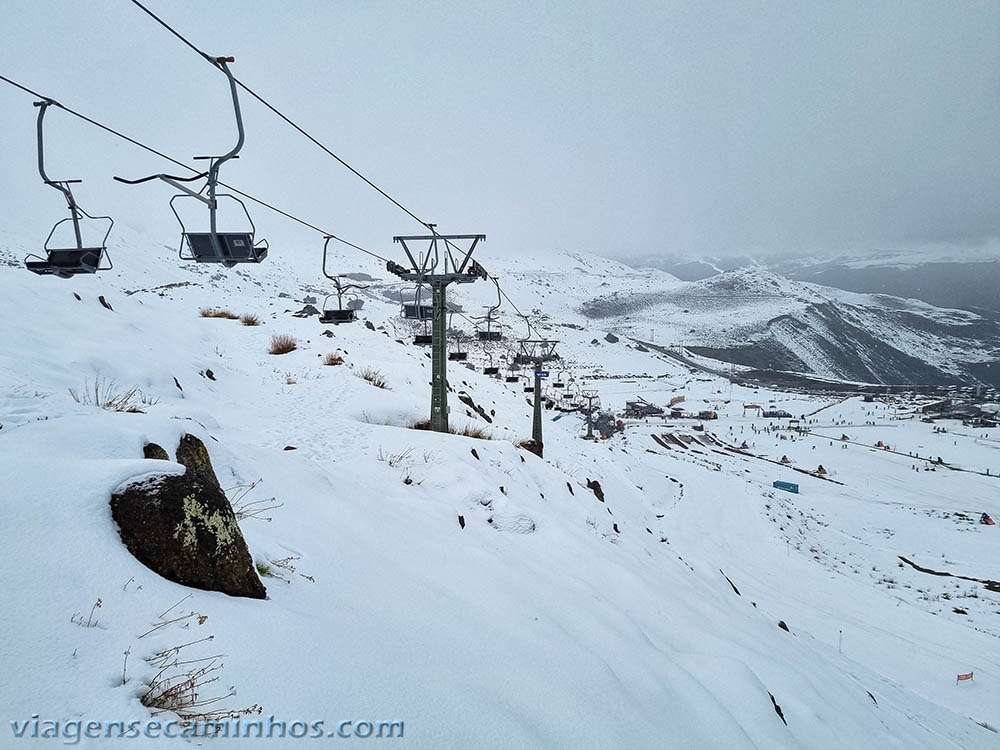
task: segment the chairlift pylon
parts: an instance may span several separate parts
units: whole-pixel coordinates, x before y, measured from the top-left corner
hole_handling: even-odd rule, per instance
[[[44,159],[43,122],[46,111],[54,102],[48,99],[33,103],[39,110],[36,126],[38,170],[45,184],[59,190],[66,200],[70,216],[56,222],[43,245],[45,258],[32,253],[24,258],[25,268],[39,275],[54,275],[64,279],[80,274],[90,274],[99,271],[109,270],[113,267],[107,249],[107,241],[115,222],[110,216],[91,216],[77,204],[70,185],[82,180],[50,180],[45,172]],[[81,229],[81,218],[97,221],[108,221],[108,227],[99,246],[84,247]],[[76,246],[68,248],[50,248],[49,244],[56,230],[66,222],[72,222]],[[108,264],[102,266],[102,261]]]
[[[139,184],[155,179],[159,179],[183,192],[172,197],[169,204],[182,229],[181,241],[178,252],[179,259],[203,263],[218,263],[229,269],[239,263],[260,263],[268,254],[268,245],[266,240],[255,241],[256,229],[244,202],[232,194],[216,192],[219,182],[218,174],[222,164],[232,159],[238,158],[245,141],[245,131],[238,97],[236,81],[226,63],[235,62],[233,57],[209,58],[228,77],[238,132],[237,144],[223,156],[195,156],[194,160],[209,160],[209,169],[192,177],[181,177],[165,174],[157,174],[135,180],[128,180],[115,176],[115,180],[127,184]],[[210,230],[206,232],[189,232],[174,205],[177,198],[194,198],[208,206]],[[228,198],[240,205],[250,225],[250,232],[219,232],[217,228],[218,198]],[[184,183],[194,182],[206,178],[205,184],[197,191],[188,188]],[[188,255],[183,252],[187,247]]]
[[[335,325],[357,321],[357,309],[360,309],[360,304],[354,307],[351,302],[361,303],[360,298],[355,294],[345,310],[343,303],[343,294],[354,289],[368,289],[367,285],[362,285],[355,283],[344,283],[342,275],[331,275],[327,270],[327,258],[328,246],[332,236],[327,235],[325,239],[323,250],[322,272],[324,276],[334,282],[336,291],[325,297],[319,319],[321,324],[330,325]],[[332,296],[337,296],[337,309],[329,308],[327,304]]]

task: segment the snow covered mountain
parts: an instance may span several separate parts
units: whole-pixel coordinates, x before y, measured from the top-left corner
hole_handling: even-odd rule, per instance
[[[473,370],[449,361],[452,424],[484,431],[491,440],[410,429],[428,414],[430,359],[410,341],[420,325],[399,319],[401,285],[375,263],[346,253],[333,261],[370,279],[359,323],[325,328],[310,311],[331,291],[306,248],[274,248],[264,265],[227,271],[180,263],[159,241],[118,236],[115,271],[68,281],[32,276],[17,263],[23,242],[3,242],[0,367],[0,537],[5,553],[1,698],[9,746],[44,744],[45,722],[97,722],[175,720],[184,703],[158,714],[139,700],[159,671],[158,656],[181,648],[189,660],[218,658],[225,669],[197,698],[245,722],[286,722],[268,744],[295,748],[294,721],[334,737],[382,736],[411,747],[567,748],[991,748],[998,743],[1000,672],[995,528],[973,522],[983,509],[1000,516],[996,502],[997,436],[935,432],[918,421],[892,418],[915,404],[831,400],[732,385],[612,334],[735,348],[757,333],[802,352],[802,342],[845,319],[883,342],[918,333],[910,315],[929,327],[921,354],[943,371],[956,344],[940,334],[979,324],[972,314],[824,290],[761,272],[729,274],[696,284],[583,255],[519,260],[500,282],[537,333],[561,340],[546,392],[591,388],[616,412],[636,394],[657,402],[683,395],[689,410],[714,409],[720,417],[705,427],[635,421],[608,441],[583,441],[580,413],[545,411],[545,460],[515,446],[530,434],[531,410],[523,385],[481,373],[491,363],[507,372],[513,340],[528,328],[504,303],[504,341],[480,346],[466,320],[452,319]],[[150,472],[145,443],[173,446],[184,432],[202,438],[231,501],[263,501],[268,519],[245,514],[240,524],[269,595],[264,601],[180,587],[145,568],[124,548],[107,504],[112,491]],[[779,431],[743,409],[743,402],[770,403],[813,418],[811,435]],[[98,408],[87,395],[96,385],[120,394],[136,387],[132,411]],[[491,284],[456,288],[453,299],[471,312],[496,301]],[[834,373],[843,365],[819,348],[798,356],[808,366]],[[293,335],[298,346],[284,355],[267,353],[273,334]],[[199,314],[203,308],[255,315],[261,325]],[[512,263],[487,249],[480,259],[491,271]],[[797,496],[775,490],[776,478],[800,483]],[[174,747],[177,740],[149,735],[141,746]],[[112,740],[81,738],[84,747],[106,747]],[[388,387],[372,385],[370,371],[380,371]],[[874,441],[892,442],[896,451],[872,450]],[[950,462],[931,473],[930,454]]]
[[[699,281],[727,271],[757,267],[762,267],[793,280],[803,281],[858,293],[883,294],[909,299],[917,299],[935,306],[973,311],[995,321],[1000,314],[1000,302],[996,291],[1000,280],[1000,249],[993,244],[975,248],[909,248],[905,251],[874,251],[823,255],[704,258],[653,256],[631,258],[626,262],[637,267],[655,267],[689,281]]]
[[[684,282],[655,269],[619,271],[607,268],[602,271],[607,284],[601,288],[581,287],[569,273],[559,283],[578,301],[577,310],[587,318],[624,335],[682,347],[695,354],[757,370],[803,373],[850,382],[930,385],[968,384],[1000,385],[1000,333],[993,319],[970,311],[935,307],[915,299],[859,294],[791,280],[759,266],[722,272],[698,281]]]

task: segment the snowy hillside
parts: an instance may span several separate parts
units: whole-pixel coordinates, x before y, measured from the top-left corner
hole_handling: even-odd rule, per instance
[[[778,318],[791,316],[815,331],[823,304],[887,341],[919,330],[898,322],[908,315],[953,331],[976,323],[972,315],[828,291],[751,272],[695,284],[582,255],[522,261],[501,283],[538,332],[561,340],[562,360],[550,368],[568,387],[597,389],[605,407],[617,410],[637,394],[659,403],[683,394],[688,410],[712,408],[720,417],[698,432],[691,422],[631,422],[609,441],[585,442],[580,413],[545,411],[545,460],[516,446],[532,429],[524,384],[481,374],[491,361],[506,375],[511,339],[527,331],[507,304],[501,309],[506,340],[484,349],[458,315],[472,369],[448,362],[452,426],[484,430],[490,440],[409,429],[428,415],[430,360],[393,298],[407,290],[374,262],[343,254],[337,267],[371,276],[358,323],[324,328],[310,312],[329,291],[314,251],[276,249],[261,266],[227,272],[181,263],[155,240],[119,236],[115,271],[70,281],[36,277],[18,266],[14,240],[2,247],[0,311],[6,321],[0,349],[0,495],[5,553],[1,704],[11,732],[0,746],[32,746],[30,722],[170,720],[139,701],[167,652],[225,664],[200,698],[248,721],[321,722],[322,735],[365,737],[363,727],[402,733],[393,743],[416,748],[994,748],[1000,723],[1000,601],[997,527],[974,523],[984,510],[996,517],[1000,438],[954,429],[945,436],[900,415],[914,405],[827,400],[731,386],[608,332],[695,344],[714,330],[734,345],[755,331],[782,342]],[[108,504],[111,492],[152,470],[142,448],[151,441],[171,449],[185,432],[202,439],[231,502],[269,508],[239,521],[269,597],[255,601],[179,586],[145,568],[123,547]],[[811,435],[777,431],[742,408],[747,401],[811,415]],[[95,384],[120,393],[136,387],[134,414],[86,403]],[[493,285],[476,282],[452,295],[471,316],[496,301]],[[943,370],[956,344],[935,334],[919,352]],[[280,356],[267,352],[273,335],[293,335],[298,347]],[[256,315],[261,325],[199,314],[204,308]],[[802,360],[819,372],[837,369],[819,354]],[[801,495],[774,490],[773,480],[799,482]],[[142,747],[174,747],[177,740],[142,738]],[[952,466],[930,470],[925,457],[940,455]],[[300,740],[271,738],[269,747],[298,747]],[[83,738],[82,746],[109,747],[113,741]],[[361,376],[378,370],[385,390]]]

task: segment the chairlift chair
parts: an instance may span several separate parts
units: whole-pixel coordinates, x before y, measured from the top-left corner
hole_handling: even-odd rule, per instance
[[[468,352],[461,349],[461,345],[458,337],[456,335],[455,340],[455,350],[448,352],[448,361],[460,361],[465,362],[468,358]],[[449,329],[450,327],[451,319],[453,316],[453,312],[449,316]]]
[[[496,287],[497,293],[497,303],[494,305],[485,305],[486,315],[474,318],[474,320],[486,320],[486,330],[477,329],[477,338],[481,341],[498,341],[503,339],[501,330],[492,328],[492,324],[495,320],[494,315],[501,305],[500,289],[496,277],[490,277]]]
[[[38,169],[44,183],[62,192],[71,215],[56,222],[43,245],[45,258],[32,253],[24,258],[25,268],[39,275],[54,275],[65,279],[80,274],[90,274],[100,271],[109,270],[113,267],[107,251],[107,240],[115,222],[108,216],[92,216],[79,207],[69,185],[78,183],[82,180],[68,180],[54,181],[49,179],[44,168],[43,121],[46,110],[53,103],[50,99],[33,103],[39,110],[36,127],[37,138]],[[94,221],[108,221],[108,227],[99,246],[84,247],[80,220],[84,218]],[[50,248],[49,244],[58,227],[67,222],[72,222],[75,239],[75,247],[65,248]]]
[[[115,176],[115,180],[127,184],[139,184],[155,179],[159,179],[182,191],[170,199],[169,205],[182,229],[178,257],[182,260],[204,263],[217,263],[229,269],[239,263],[260,263],[268,254],[267,240],[255,240],[256,229],[244,202],[232,194],[217,193],[219,171],[222,165],[231,159],[238,158],[245,141],[245,132],[237,92],[237,84],[226,63],[235,62],[233,57],[209,58],[227,77],[230,87],[238,132],[237,144],[223,156],[196,156],[194,160],[208,160],[209,169],[192,177],[181,177],[165,174],[158,174],[136,180],[128,180]],[[209,211],[209,231],[195,232],[188,231],[174,204],[178,198],[193,198],[205,204]],[[227,198],[239,204],[247,218],[250,227],[250,231],[221,232],[217,228],[218,198]],[[205,184],[196,192],[183,184],[195,181],[206,178]]]
[[[354,289],[367,289],[367,286],[354,283],[344,283],[342,275],[331,275],[327,270],[327,258],[328,246],[332,236],[327,235],[325,239],[323,251],[322,270],[324,276],[334,282],[336,291],[325,297],[319,320],[321,324],[334,325],[356,321],[357,317],[356,310],[363,306],[360,298],[355,294],[354,299],[349,302],[346,309],[343,304],[343,297],[344,293]],[[332,296],[337,296],[337,309],[331,309],[326,305]]]
[[[335,309],[330,308],[326,305],[330,298],[337,294],[333,293],[325,297],[323,305],[319,319],[320,323],[327,325],[336,325],[342,323],[348,323],[357,320],[356,310],[339,308]]]
[[[416,345],[431,345],[433,342],[433,336],[427,330],[427,322],[425,319],[424,324],[424,329],[423,333],[417,334],[414,336],[413,343]]]
[[[410,320],[432,320],[434,316],[434,310],[433,305],[422,304],[421,299],[422,285],[418,284],[415,288],[412,302],[406,302],[401,295],[400,299],[401,305],[401,317]]]
[[[430,319],[425,318],[422,320],[423,326],[423,332],[415,335],[413,341],[414,344],[424,346],[433,344],[433,335],[428,331],[428,326]]]
[[[565,383],[562,380],[561,376],[563,373],[563,371],[559,371],[559,376],[552,384],[553,388],[563,389],[565,387]]]
[[[491,353],[487,353],[489,364],[483,368],[483,374],[493,377],[499,377],[499,367],[494,365],[493,357]]]

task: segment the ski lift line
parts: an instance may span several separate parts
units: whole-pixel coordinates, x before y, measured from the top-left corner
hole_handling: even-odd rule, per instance
[[[413,219],[437,235],[436,224],[425,221],[393,197],[354,167],[330,149],[234,75],[233,78],[236,84],[290,126]],[[218,184],[288,218],[323,234],[331,236],[339,242],[378,259],[384,262],[388,260],[351,242],[342,239],[290,214],[219,181]],[[218,60],[203,51],[138,0],[130,0],[133,4],[202,58],[217,68],[221,67]],[[190,170],[196,171],[186,165],[119,133],[114,133],[129,141]],[[519,315],[524,316],[505,292],[501,289],[503,295]],[[446,246],[456,249],[448,239],[444,239]],[[90,121],[94,124],[103,127],[98,123]]]
[[[193,178],[182,178],[186,181],[203,178],[205,174],[182,162],[113,128],[91,118],[0,74],[0,79],[16,88],[37,98],[51,102],[51,106],[55,106],[80,119],[161,158],[195,174]],[[219,181],[219,185],[255,203],[321,234],[328,236],[345,245],[384,262],[388,259],[357,244],[337,236],[270,203],[247,193],[225,182]]]
[[[437,236],[436,224],[425,221],[380,187],[358,170],[334,152],[234,75],[236,84],[290,126],[401,210]],[[219,67],[218,62],[177,31],[138,0],[129,0],[187,46],[215,67]],[[339,241],[382,260],[387,260],[355,245],[334,236]],[[507,295],[501,291],[503,295],[519,315],[523,316]],[[444,243],[453,250],[458,250],[449,239],[443,238]],[[285,214],[291,218],[320,231],[315,227]],[[234,190],[236,190],[220,182],[219,184]]]
[[[330,149],[243,82],[234,76],[237,85],[307,139],[331,157],[405,213],[422,225],[436,234],[433,225],[423,220],[358,170]],[[200,49],[149,9],[138,0],[130,0],[134,4],[195,52],[213,65],[217,66],[215,59]]]

